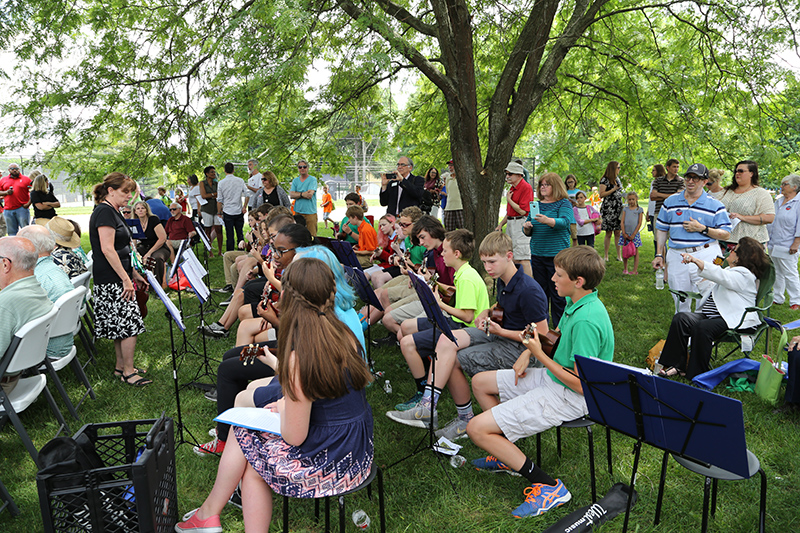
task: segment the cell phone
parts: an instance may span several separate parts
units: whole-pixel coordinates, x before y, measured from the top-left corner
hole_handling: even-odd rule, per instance
[[[529,206],[530,210],[530,215],[531,219],[535,218],[536,215],[540,214],[539,206],[539,202],[530,202]]]

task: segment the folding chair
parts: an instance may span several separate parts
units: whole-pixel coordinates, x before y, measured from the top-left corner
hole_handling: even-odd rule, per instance
[[[85,286],[81,286],[61,296],[53,305],[59,310],[57,316],[51,328],[51,339],[63,335],[75,335],[80,330],[80,312],[86,292]],[[97,398],[77,356],[77,348],[73,345],[69,354],[58,359],[50,359],[53,369],[57,372],[70,364],[77,378],[83,383],[86,389],[77,406],[78,408],[88,395],[93,399]],[[77,418],[77,408],[72,404],[62,385],[58,381],[56,385],[70,411]]]
[[[32,369],[38,373],[30,377],[21,378],[16,386],[8,395],[0,388],[0,428],[10,419],[34,462],[38,465],[38,452],[17,415],[34,402],[39,395],[44,393],[52,412],[61,426],[56,435],[60,434],[63,427],[69,435],[71,431],[46,385],[47,377],[37,371],[44,362],[50,376],[56,376],[46,355],[46,349],[52,325],[59,310],[54,307],[51,311],[40,317],[29,322],[16,333],[8,349],[0,361],[0,377]]]
[[[758,281],[758,288],[756,298],[756,305],[745,309],[737,325],[724,331],[714,340],[714,360],[719,361],[726,359],[738,350],[749,357],[762,334],[767,331],[767,342],[769,338],[769,326],[765,318],[769,316],[769,311],[773,302],[773,287],[775,280],[775,270],[774,265],[770,260],[768,272]],[[743,330],[739,330],[747,315],[753,312],[757,313],[760,323],[754,327]],[[697,293],[670,289],[670,292],[674,294],[683,302],[687,299],[700,299],[701,295]],[[718,352],[719,345],[725,343],[734,343],[735,345],[732,349],[720,358]],[[751,349],[745,350],[742,341],[742,337],[752,337]]]
[[[79,311],[80,319],[79,317],[80,326],[78,331],[78,335],[85,350],[89,356],[89,361],[94,364],[96,353],[96,349],[94,341],[94,334],[93,325],[88,314],[90,294],[90,285],[92,277],[91,270],[76,277],[71,280],[75,288],[83,286],[86,290],[82,305]]]
[[[8,491],[0,480],[0,501],[3,503],[0,506],[0,512],[7,508],[8,508],[12,516],[18,516],[20,512],[13,499]]]

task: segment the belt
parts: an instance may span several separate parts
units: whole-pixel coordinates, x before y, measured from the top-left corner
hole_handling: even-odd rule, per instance
[[[707,243],[701,246],[700,246],[684,248],[680,249],[675,249],[680,253],[690,253],[699,251],[703,249],[711,247],[711,243]]]
[[[520,216],[515,216],[513,217],[509,216],[508,215],[507,220],[511,220],[526,219],[527,217],[527,215],[524,215]]]

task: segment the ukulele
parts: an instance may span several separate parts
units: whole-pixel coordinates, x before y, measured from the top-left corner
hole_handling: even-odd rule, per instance
[[[243,364],[243,366],[252,365],[260,353],[267,350],[275,356],[277,350],[266,346],[260,346],[252,344],[243,347],[240,354],[239,359]]]
[[[551,357],[555,351],[560,340],[561,334],[561,330],[554,330],[550,329],[545,335],[539,335],[542,351],[547,355]],[[534,333],[535,326],[532,323],[526,326],[523,335],[524,342],[531,339]]]
[[[144,267],[147,270],[152,271],[150,272],[155,272],[156,264],[156,260],[154,257],[150,256],[145,262]]]
[[[504,312],[503,308],[496,304],[488,310],[488,315],[486,320],[484,323],[484,331],[488,337],[489,333],[489,322],[491,321],[496,323],[501,326],[503,325],[504,317]]]
[[[438,281],[438,273],[434,272],[428,282],[430,289],[434,291],[438,290],[442,300],[444,303],[450,305],[451,301],[452,301],[455,294],[455,288],[447,286],[440,285]]]

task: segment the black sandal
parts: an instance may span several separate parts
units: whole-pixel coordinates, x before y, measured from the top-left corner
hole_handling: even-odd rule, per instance
[[[671,366],[663,369],[659,371],[658,376],[665,378],[672,378],[678,376],[685,377],[685,372],[678,369],[677,367]]]
[[[122,377],[121,381],[130,386],[135,387],[144,387],[153,383],[153,381],[141,376],[136,372],[131,373],[131,374],[123,376]],[[130,381],[131,377],[132,378],[136,376],[140,377],[141,379],[134,381]]]
[[[123,377],[124,373],[124,371],[120,369],[115,369],[113,373],[114,378],[115,377]],[[134,367],[134,373],[142,375],[147,373],[147,370],[144,370]]]

